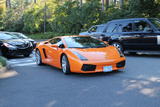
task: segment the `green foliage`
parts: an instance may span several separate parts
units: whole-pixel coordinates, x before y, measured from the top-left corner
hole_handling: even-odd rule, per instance
[[[0,56],[0,67],[6,66],[7,65],[6,61],[7,61],[4,57]]]
[[[160,10],[160,5],[157,3],[160,3],[155,1],[157,0],[129,0],[129,9],[132,16],[134,15],[138,17],[156,17],[159,12],[158,10]]]
[[[58,36],[71,35],[73,34],[69,34],[57,33],[51,32],[47,32],[45,33],[40,33],[32,34],[28,34],[28,38],[29,36],[30,38],[38,40],[39,39],[48,39]]]
[[[113,5],[109,7],[107,7],[107,9],[103,11],[101,10],[102,6],[100,0],[86,0],[86,3],[85,3],[81,6],[78,0],[46,0],[46,5],[45,7],[44,2],[39,2],[36,4],[31,3],[23,0],[12,0],[12,8],[8,9],[4,12],[2,8],[0,6],[0,30],[2,29],[10,31],[14,31],[28,33],[32,34],[36,33],[38,33],[38,35],[32,35],[34,39],[35,38],[39,35],[41,39],[45,38],[49,38],[55,35],[51,35],[53,34],[58,35],[65,34],[77,34],[83,30],[87,30],[89,28],[93,25],[102,24],[114,19],[128,18],[139,17],[155,17],[160,18],[160,0],[125,0],[124,6],[120,10],[119,6]],[[46,22],[45,28],[46,27],[46,32],[56,32],[54,33],[41,35],[44,30],[44,22]]]
[[[3,8],[4,7],[0,6],[0,30],[3,29],[3,20],[2,22],[3,18]]]
[[[24,13],[23,18],[24,25],[22,31],[28,33],[32,33],[41,32],[43,20],[43,10],[45,10],[41,7],[35,6],[35,7],[30,9]]]
[[[80,32],[82,30],[80,29],[85,29],[93,25],[98,24],[102,22],[102,18],[104,18],[104,14],[102,14],[100,3],[99,4],[98,0],[92,0],[85,3],[81,8],[79,2],[73,1],[74,2],[67,1],[69,2],[65,2],[65,4],[56,8],[55,13],[55,19],[53,20],[54,30],[55,32],[66,33],[74,33],[76,34]]]

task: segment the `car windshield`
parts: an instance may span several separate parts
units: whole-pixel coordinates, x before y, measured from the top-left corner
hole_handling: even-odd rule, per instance
[[[0,33],[0,40],[7,40],[14,39],[18,39],[20,38],[15,35],[12,35],[8,34]]]
[[[65,40],[68,47],[69,48],[100,48],[108,46],[103,42],[93,38],[89,37],[66,37]]]
[[[15,35],[19,37],[20,38],[24,39],[28,39],[28,37],[23,34],[19,33],[13,33],[13,35]]]
[[[158,19],[149,19],[154,26],[160,31],[160,20]]]

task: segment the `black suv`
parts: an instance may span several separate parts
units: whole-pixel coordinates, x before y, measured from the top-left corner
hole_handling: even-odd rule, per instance
[[[130,19],[126,19],[114,20],[107,23],[105,27],[105,31],[101,32],[101,34],[97,35],[97,38],[101,38],[105,41],[108,41],[109,43],[110,44],[117,47],[118,48],[122,51],[128,50],[126,51],[130,52],[135,53],[139,51],[149,51],[147,50],[154,51],[160,51],[160,20],[156,18],[132,18]],[[99,37],[100,36],[102,37]]]

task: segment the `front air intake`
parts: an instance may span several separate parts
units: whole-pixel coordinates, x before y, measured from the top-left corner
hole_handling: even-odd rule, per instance
[[[96,67],[96,65],[84,64],[83,63],[82,70],[83,71],[95,71]]]

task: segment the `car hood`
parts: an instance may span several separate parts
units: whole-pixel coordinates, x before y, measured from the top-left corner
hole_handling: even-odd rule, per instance
[[[18,45],[29,44],[29,40],[25,39],[14,39],[12,40],[4,40],[4,42],[5,42],[12,45]]]
[[[116,48],[112,46],[107,46],[109,47],[101,48],[94,48],[80,49],[72,49],[70,50],[78,53],[87,58],[88,60],[92,61],[103,60],[101,61],[111,59],[115,59],[120,57],[119,53]]]

